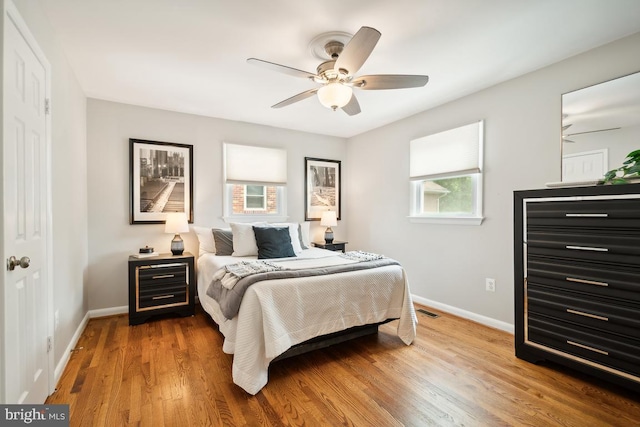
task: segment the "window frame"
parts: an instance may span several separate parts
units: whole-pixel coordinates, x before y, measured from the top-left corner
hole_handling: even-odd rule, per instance
[[[266,192],[266,187],[271,186],[276,187],[276,212],[272,213],[263,212],[257,213],[245,213],[239,214],[233,213],[233,186],[239,183],[223,183],[223,220],[228,223],[231,222],[254,222],[258,221],[279,222],[285,222],[288,218],[286,211],[287,201],[287,193],[285,185],[262,184],[250,183],[239,185],[263,185]],[[258,210],[252,208],[249,210]],[[266,204],[266,196],[265,201]]]
[[[468,225],[479,225],[484,221],[483,212],[483,160],[484,138],[484,120],[470,124],[478,123],[478,165],[477,169],[456,170],[447,171],[435,174],[416,177],[410,177],[410,212],[408,217],[410,222],[417,223],[449,224]],[[424,198],[423,183],[427,181],[433,181],[448,178],[466,177],[471,176],[473,180],[473,210],[470,214],[464,213],[452,213],[448,212],[440,213],[427,213],[423,212],[424,204]],[[462,125],[448,130],[455,130],[469,125]],[[409,156],[411,157],[411,148]],[[427,135],[425,138],[432,135]]]

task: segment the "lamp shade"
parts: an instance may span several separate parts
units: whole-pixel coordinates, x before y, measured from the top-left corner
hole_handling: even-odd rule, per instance
[[[176,234],[189,231],[188,222],[187,218],[186,213],[182,212],[177,212],[173,213],[168,213],[165,224],[165,233]]]
[[[337,216],[335,211],[326,211],[322,213],[320,224],[323,226],[331,227],[337,225]]]
[[[325,107],[333,109],[341,108],[348,104],[352,96],[352,88],[339,83],[333,82],[334,83],[329,83],[319,89],[317,93],[320,103]]]

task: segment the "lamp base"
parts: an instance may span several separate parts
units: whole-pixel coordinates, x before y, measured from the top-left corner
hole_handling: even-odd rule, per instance
[[[325,241],[327,244],[331,244],[332,243],[334,239],[334,235],[332,230],[331,227],[327,227],[326,231],[325,229],[324,237]]]
[[[182,255],[184,251],[184,243],[180,235],[176,234],[171,242],[171,251],[173,255]]]

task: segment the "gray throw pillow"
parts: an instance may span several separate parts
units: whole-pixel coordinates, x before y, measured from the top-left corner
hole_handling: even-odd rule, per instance
[[[233,236],[231,230],[219,229],[214,228],[212,231],[215,243],[216,251],[216,255],[225,256],[231,256],[233,253]]]
[[[298,226],[298,235],[300,243],[300,245],[302,249],[309,249],[309,247],[304,244],[302,233],[302,227],[299,223]]]

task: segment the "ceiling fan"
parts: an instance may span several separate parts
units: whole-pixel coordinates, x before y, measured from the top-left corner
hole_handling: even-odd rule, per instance
[[[569,137],[574,136],[593,133],[609,131],[618,130],[620,129],[620,127],[616,127],[612,128],[602,129],[587,131],[573,133],[567,134],[564,133],[568,128],[572,126],[572,124],[567,124],[562,127],[562,138],[563,142],[571,143],[575,143],[575,141],[568,139]]]
[[[353,89],[374,90],[395,89],[421,87],[425,85],[429,79],[427,75],[368,75],[356,77],[355,75],[370,55],[382,34],[374,28],[363,26],[346,44],[339,40],[328,40],[324,45],[324,50],[329,59],[319,65],[316,74],[294,68],[255,58],[246,59],[248,63],[256,65],[297,77],[307,78],[322,86],[302,92],[272,106],[272,108],[279,108],[287,106],[317,94],[319,100],[321,104],[333,110],[340,108],[350,116],[361,113],[361,109]]]

